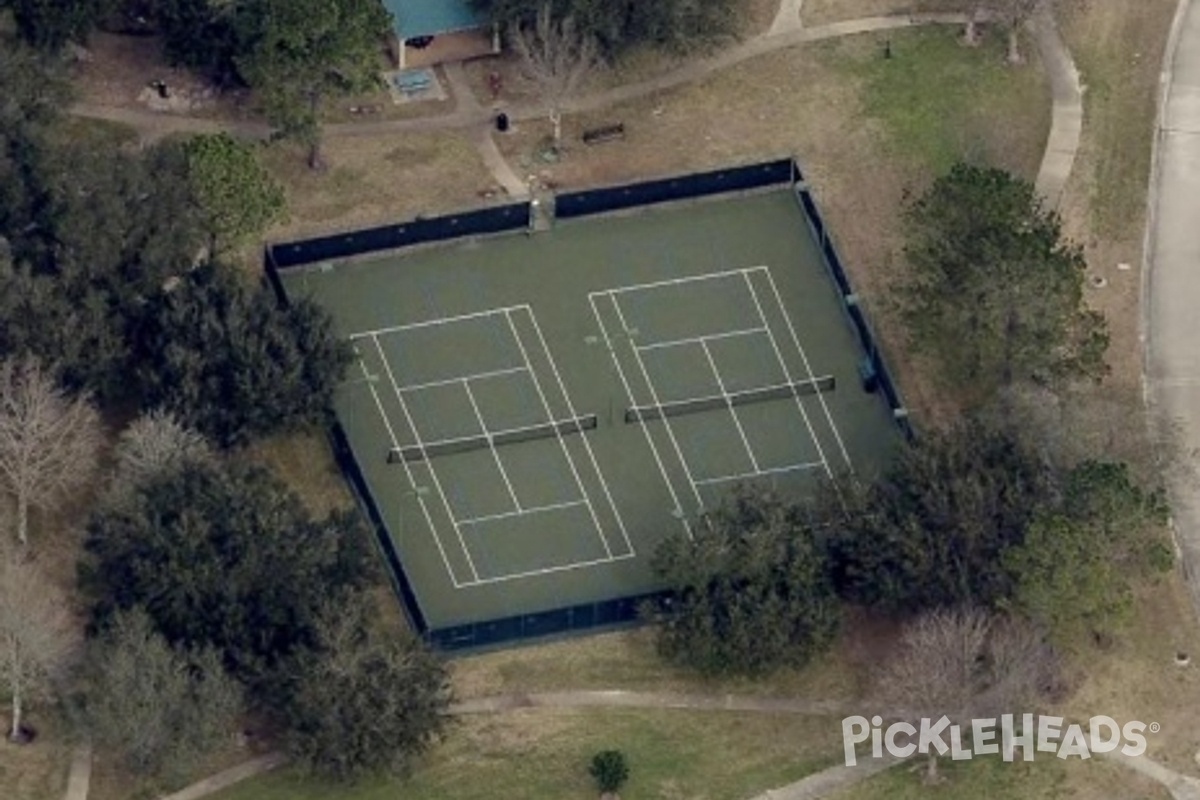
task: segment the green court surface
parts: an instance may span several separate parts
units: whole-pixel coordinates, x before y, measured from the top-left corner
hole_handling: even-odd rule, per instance
[[[281,276],[289,296],[308,294],[332,312],[340,333],[353,341],[358,360],[335,400],[338,415],[430,628],[437,629],[656,591],[649,559],[664,534],[690,531],[739,482],[803,494],[840,471],[875,471],[900,439],[885,401],[862,390],[858,367],[863,355],[793,193],[782,189],[560,222],[549,232],[507,234],[286,271]]]

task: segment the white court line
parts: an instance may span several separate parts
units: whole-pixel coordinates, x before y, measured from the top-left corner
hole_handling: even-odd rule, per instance
[[[413,433],[417,440],[417,444],[424,457],[424,461],[458,538],[465,558],[475,579],[478,580],[479,576],[458,524],[436,472],[420,438],[420,432],[411,415],[403,398],[403,394],[398,389],[394,375],[377,337],[371,337],[380,357],[402,411]]]
[[[645,345],[637,345],[638,349],[644,351],[648,350],[659,349],[698,343],[702,344],[710,340],[718,340],[766,333],[768,329],[761,327],[734,330],[725,332],[650,343]]]
[[[616,294],[629,291],[650,289],[703,281],[742,275],[746,272],[746,268],[719,271],[684,277],[639,284],[633,284],[605,290],[594,294]]]
[[[765,469],[751,472],[700,479],[696,483],[703,485],[739,480],[746,480],[772,474],[824,467],[824,462],[817,462],[809,462]]]
[[[601,295],[612,299],[608,292],[593,292],[588,294],[588,301],[601,332],[606,347],[631,405],[636,408],[637,401],[624,370],[618,358],[596,303],[596,297]],[[654,459],[675,507],[681,514],[680,518],[689,539],[693,538],[689,523],[682,515],[683,507],[665,468],[657,447],[647,425],[639,417],[639,426],[644,434]]]
[[[495,447],[492,435],[489,431],[471,390],[469,380],[463,378],[461,382],[480,427],[511,499],[517,512],[521,512],[521,506],[512,484]]]
[[[424,499],[419,493],[415,495],[427,523],[430,533],[434,540],[442,559],[452,584],[456,589],[462,586],[455,575]],[[384,410],[375,387],[372,382],[366,381],[385,428],[394,447],[399,447],[398,441],[390,422]],[[415,493],[418,485],[410,467],[405,462],[404,467],[411,488]],[[370,376],[365,363],[360,357],[358,362],[365,376]]]
[[[602,558],[516,573],[511,573],[491,578],[477,580],[462,584],[461,588],[465,588],[530,578],[551,574],[604,565],[636,557],[634,553],[630,553],[610,558]]]
[[[797,335],[795,329],[783,303],[782,297],[775,283],[770,271],[766,266],[757,268],[765,273],[792,339],[800,354],[810,378],[814,377],[810,363]],[[836,425],[833,420],[827,404],[822,394],[818,392],[818,399],[837,442],[842,455],[849,469],[853,470],[853,465],[841,436]]]
[[[581,435],[585,450],[600,483],[631,557],[636,554],[618,507],[613,498],[609,487],[593,451],[588,437]],[[573,417],[578,418],[578,414],[546,340],[536,316],[527,304],[524,309],[528,314],[537,338],[551,368],[560,391],[567,405],[568,411]]]
[[[733,392],[726,395],[721,394],[700,396],[677,401],[668,401],[664,404],[664,408],[669,408],[676,405],[698,404],[712,401],[723,400],[727,396],[735,400],[748,396],[752,396],[781,389],[787,389],[794,392],[799,390],[799,386],[792,383],[777,383]],[[651,409],[651,406],[632,406],[629,411],[639,415]],[[775,398],[763,398],[763,400],[787,399],[785,396]],[[820,391],[819,386],[813,391]],[[805,380],[802,384],[809,383]]]
[[[459,520],[459,524],[464,526],[502,519],[539,513],[574,507],[587,504],[586,499],[577,500],[521,509]]]
[[[439,318],[417,322],[358,332],[347,337],[352,340],[377,336],[405,330],[428,327],[465,321],[505,313],[521,306],[506,306],[475,312]]]
[[[772,331],[769,330],[769,323],[757,292],[749,276],[750,270],[743,271],[743,279],[754,303],[758,314],[764,325],[768,327],[768,338],[777,360],[784,373],[785,379],[794,386],[792,375]],[[828,477],[833,480],[834,476],[825,456],[820,442],[798,392],[794,388],[793,393],[796,405],[802,417]],[[788,319],[786,310],[782,305],[780,298],[780,310],[786,320]],[[814,377],[809,369],[810,378]],[[758,268],[765,270],[766,266]]]
[[[604,534],[597,515],[590,501],[573,459],[570,454],[564,440],[561,430],[555,427],[555,432],[561,451],[566,459],[581,495],[587,502],[588,511],[607,555],[611,558],[613,554]],[[540,400],[547,418],[554,419],[554,413],[549,404],[516,326],[511,313],[505,315],[511,333],[520,351],[533,382],[535,390]],[[584,435],[581,429],[580,435]]]
[[[406,384],[398,387],[401,392],[410,392],[442,386],[457,384],[465,380],[479,380],[519,373],[527,370],[526,366],[508,368],[486,371],[462,376],[414,384]]]
[[[745,433],[731,396],[728,392],[722,379],[719,370],[706,341],[700,343],[705,356],[712,370],[722,396],[731,415],[734,424],[741,439],[751,463],[752,468],[755,473],[760,471],[757,459]]]
[[[490,432],[492,440],[512,435],[540,429],[550,426],[556,429],[560,429],[569,425],[581,427],[583,423],[583,418],[554,420],[525,426],[495,430]],[[400,448],[400,453],[416,448],[420,451],[430,450],[462,442],[477,441],[481,438],[487,438],[482,434],[472,434],[468,435],[423,442],[421,446],[415,445],[410,445]]]
[[[649,390],[654,405],[658,410],[668,436],[692,489],[699,510],[704,508],[703,500],[693,477],[694,474],[684,456],[669,420],[663,412],[663,406],[659,398],[657,390],[650,376],[643,359],[634,345],[630,342],[633,354]],[[627,331],[630,329],[621,309],[619,301],[615,296],[610,296],[610,301],[615,309],[622,328]],[[636,401],[631,399],[632,403],[636,405]]]

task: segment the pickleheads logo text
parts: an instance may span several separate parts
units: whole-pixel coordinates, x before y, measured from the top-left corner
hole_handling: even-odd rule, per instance
[[[1001,755],[1004,761],[1013,761],[1019,751],[1022,761],[1033,761],[1036,753],[1051,753],[1062,759],[1073,757],[1087,759],[1094,753],[1106,753],[1119,749],[1125,756],[1141,756],[1147,747],[1145,732],[1158,733],[1158,723],[1127,722],[1122,726],[1109,716],[1094,716],[1085,724],[1074,723],[1064,726],[1064,718],[1055,716],[1024,714],[1018,718],[1010,713],[996,718],[973,719],[967,724],[952,723],[948,717],[920,719],[916,724],[905,721],[895,722],[884,728],[881,717],[850,716],[842,720],[846,766],[854,766],[859,758],[855,747],[869,739],[871,743],[871,757],[882,758],[884,751],[893,756],[904,758],[917,754],[949,755],[954,760],[966,760],[978,755]]]

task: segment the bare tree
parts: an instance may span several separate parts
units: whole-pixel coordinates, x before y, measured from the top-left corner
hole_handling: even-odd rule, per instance
[[[126,501],[135,490],[153,478],[173,473],[186,465],[210,461],[215,453],[202,434],[180,423],[169,411],[155,410],[140,416],[121,433],[116,449],[115,457],[116,463],[105,500],[111,505],[118,505]]]
[[[28,543],[28,516],[30,506],[45,508],[62,496],[86,483],[95,471],[100,437],[99,415],[85,397],[69,398],[57,384],[51,372],[44,369],[35,358],[0,362],[0,476],[15,499],[17,507],[17,536],[23,545]]]
[[[961,722],[976,714],[1010,713],[1021,703],[1038,695],[1055,683],[1058,664],[1053,652],[1038,632],[1025,622],[997,616],[974,607],[928,611],[905,626],[897,653],[881,680],[880,698],[918,716],[945,716],[954,722]],[[931,749],[928,755],[926,778],[930,783],[937,780],[938,751]]]
[[[11,692],[12,712],[9,738],[18,742],[24,738],[23,713],[27,702],[45,695],[70,664],[77,648],[78,636],[69,612],[67,597],[43,573],[26,551],[4,542],[0,547],[0,678]]]
[[[984,685],[974,705],[978,711],[986,714],[1015,713],[1020,706],[1039,696],[1056,696],[1062,689],[1062,665],[1058,654],[1048,642],[1042,630],[1024,619],[1012,617],[1000,617],[992,620],[984,667]]]
[[[987,0],[971,0],[967,8],[965,25],[963,33],[963,42],[970,46],[977,46],[980,42],[978,26],[982,16],[986,10]]]
[[[536,84],[548,109],[548,116],[553,126],[553,137],[555,148],[559,146],[561,139],[562,106],[575,92],[582,80],[599,62],[599,52],[595,39],[578,31],[574,19],[569,16],[557,22],[553,21],[550,4],[540,7],[534,28],[515,26],[512,31],[512,44],[522,61],[523,75]]]
[[[1008,52],[1007,59],[1009,63],[1014,64],[1022,63],[1024,59],[1020,51],[1019,42],[1020,29],[1033,16],[1046,0],[989,0],[992,7],[997,17],[1007,32],[1008,40]]]
[[[120,756],[126,767],[139,775],[179,775],[231,737],[243,707],[242,687],[223,669],[219,654],[213,649],[187,650],[172,648],[143,610],[136,608],[116,613],[90,644],[83,672],[85,691],[84,718],[95,740]]]

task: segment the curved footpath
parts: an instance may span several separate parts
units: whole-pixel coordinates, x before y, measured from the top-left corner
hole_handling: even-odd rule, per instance
[[[798,17],[803,0],[781,0],[780,10],[768,33],[714,56],[690,63],[658,77],[586,96],[568,105],[567,112],[594,110],[691,82],[756,57],[782,48],[843,36],[932,24],[964,24],[963,14],[924,14],[875,17],[805,28]],[[789,698],[763,698],[727,695],[718,697],[613,690],[520,694],[462,701],[450,710],[455,714],[496,713],[519,708],[626,707],[830,715],[843,710],[838,704]],[[1049,206],[1057,206],[1074,161],[1082,129],[1082,95],[1078,73],[1049,13],[1040,14],[1031,28],[1052,88],[1052,125],[1035,184]],[[472,137],[490,171],[511,196],[523,195],[527,188],[504,159],[491,136],[491,110],[482,106],[471,90],[460,64],[444,69],[457,102],[453,113],[425,118],[332,124],[325,127],[327,136],[361,136],[387,133],[473,128]],[[271,129],[260,123],[218,121],[80,102],[71,108],[71,114],[130,125],[147,141],[171,134],[225,131],[252,138],[266,138]],[[814,800],[891,767],[900,760],[871,760],[853,768],[834,766],[790,785],[764,793],[752,800]],[[269,754],[198,782],[162,800],[194,800],[281,765],[285,760],[278,754]],[[1177,800],[1200,800],[1200,783],[1143,758],[1122,760],[1124,764],[1166,785]],[[1200,132],[1200,20],[1196,18],[1189,28],[1196,42],[1190,119],[1184,111],[1168,117],[1166,129]],[[92,750],[85,743],[74,754],[65,800],[87,800]],[[1194,210],[1200,207],[1200,139],[1196,137],[1192,166]],[[532,103],[507,109],[510,117],[520,120],[544,116],[544,109]],[[1200,450],[1200,413],[1192,430]],[[1200,409],[1199,394],[1190,407]],[[1179,228],[1189,230],[1190,219]],[[1200,376],[1200,355],[1195,372]]]
[[[1200,454],[1200,324],[1196,323],[1200,304],[1200,171],[1200,5],[1189,0],[1180,0],[1164,63],[1157,133],[1148,205],[1146,241],[1144,251],[1141,332],[1144,350],[1143,388],[1152,426],[1165,423],[1177,439],[1184,464],[1172,464],[1169,473],[1174,534],[1194,604],[1200,609]]]
[[[731,695],[718,696],[615,690],[569,690],[557,692],[512,694],[470,699],[454,704],[448,711],[455,716],[502,713],[518,709],[621,708],[685,709],[711,712],[734,711],[747,713],[794,714],[832,716],[859,710],[834,702],[818,702],[784,698]],[[865,760],[855,767],[835,765],[787,786],[766,791],[750,800],[814,800],[868,778],[906,759],[889,758]],[[161,800],[194,800],[283,765],[286,761],[277,754],[269,754],[205,779]],[[1200,800],[1200,781],[1180,774],[1143,756],[1134,758],[1122,756],[1118,751],[1104,756],[1165,786],[1176,800]]]

